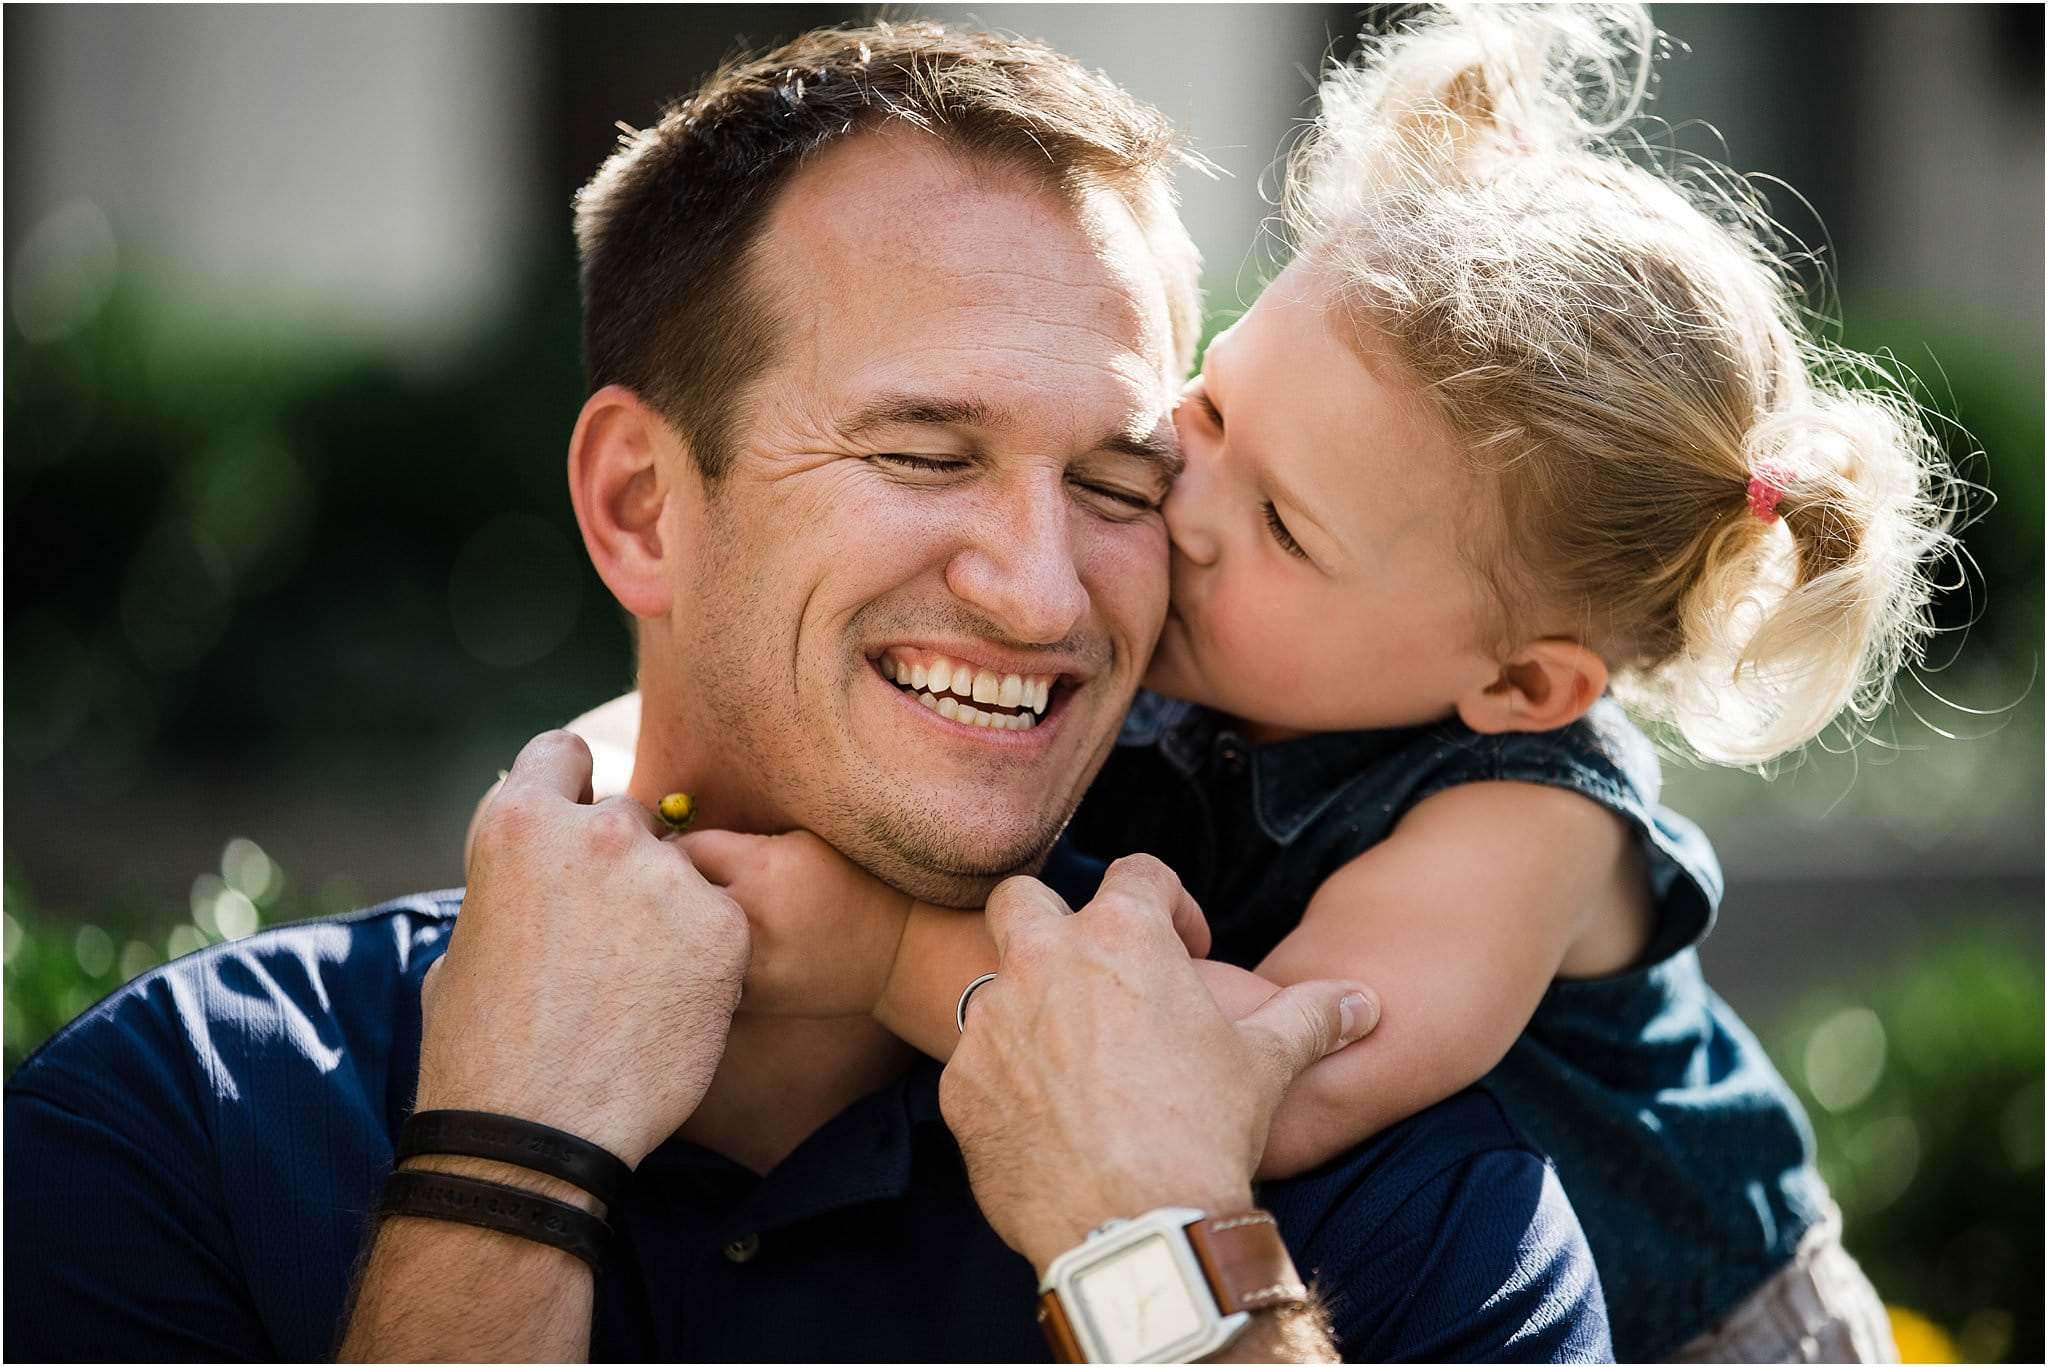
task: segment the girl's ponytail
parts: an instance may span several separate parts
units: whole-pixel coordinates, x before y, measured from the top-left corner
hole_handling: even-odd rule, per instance
[[[1759,764],[1817,738],[1839,714],[1867,722],[1882,709],[1899,668],[1920,659],[1930,629],[1925,610],[1934,588],[1927,569],[1949,547],[1954,498],[1932,439],[1911,401],[1900,394],[1817,386],[1808,396],[1759,420],[1748,433],[1742,460],[1750,481],[1729,495],[1730,508],[1690,592],[1679,603],[1682,653],[1659,671],[1669,720],[1693,753],[1723,763]]]

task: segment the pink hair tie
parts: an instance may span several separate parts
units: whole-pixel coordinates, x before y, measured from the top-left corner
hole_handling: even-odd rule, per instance
[[[1750,512],[1764,523],[1771,523],[1778,520],[1777,506],[1786,493],[1786,473],[1774,466],[1761,466],[1747,484],[1747,501]]]

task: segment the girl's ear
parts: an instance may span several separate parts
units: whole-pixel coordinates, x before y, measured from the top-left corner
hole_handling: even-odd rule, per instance
[[[1583,716],[1604,693],[1608,682],[1608,668],[1597,654],[1577,642],[1553,637],[1530,643],[1511,655],[1494,681],[1457,702],[1458,717],[1472,730],[1485,734],[1558,730]]]
[[[664,564],[677,550],[665,536],[664,523],[671,497],[696,495],[696,487],[677,489],[674,481],[691,482],[683,467],[695,468],[667,423],[626,387],[609,384],[587,399],[573,431],[568,452],[568,473],[572,503],[586,549],[601,579],[629,614],[642,619],[664,616],[670,609],[670,585],[675,567]]]

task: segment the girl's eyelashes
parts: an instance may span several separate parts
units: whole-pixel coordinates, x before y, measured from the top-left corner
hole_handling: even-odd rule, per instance
[[[1205,389],[1196,390],[1195,397],[1201,409],[1211,423],[1220,431],[1224,428],[1223,416]]]
[[[1306,560],[1306,554],[1289,531],[1279,516],[1274,503],[1267,499],[1262,506],[1264,518],[1271,533],[1275,540],[1286,553],[1296,558]]]

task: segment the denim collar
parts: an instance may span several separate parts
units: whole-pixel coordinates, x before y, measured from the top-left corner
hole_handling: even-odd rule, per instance
[[[1255,744],[1246,739],[1233,720],[1195,704],[1142,692],[1135,699],[1117,743],[1126,746],[1155,746],[1175,770],[1194,783],[1227,781],[1248,770],[1253,813],[1262,833],[1277,844],[1287,847],[1377,761],[1415,738],[1428,728],[1326,732],[1285,741]]]

